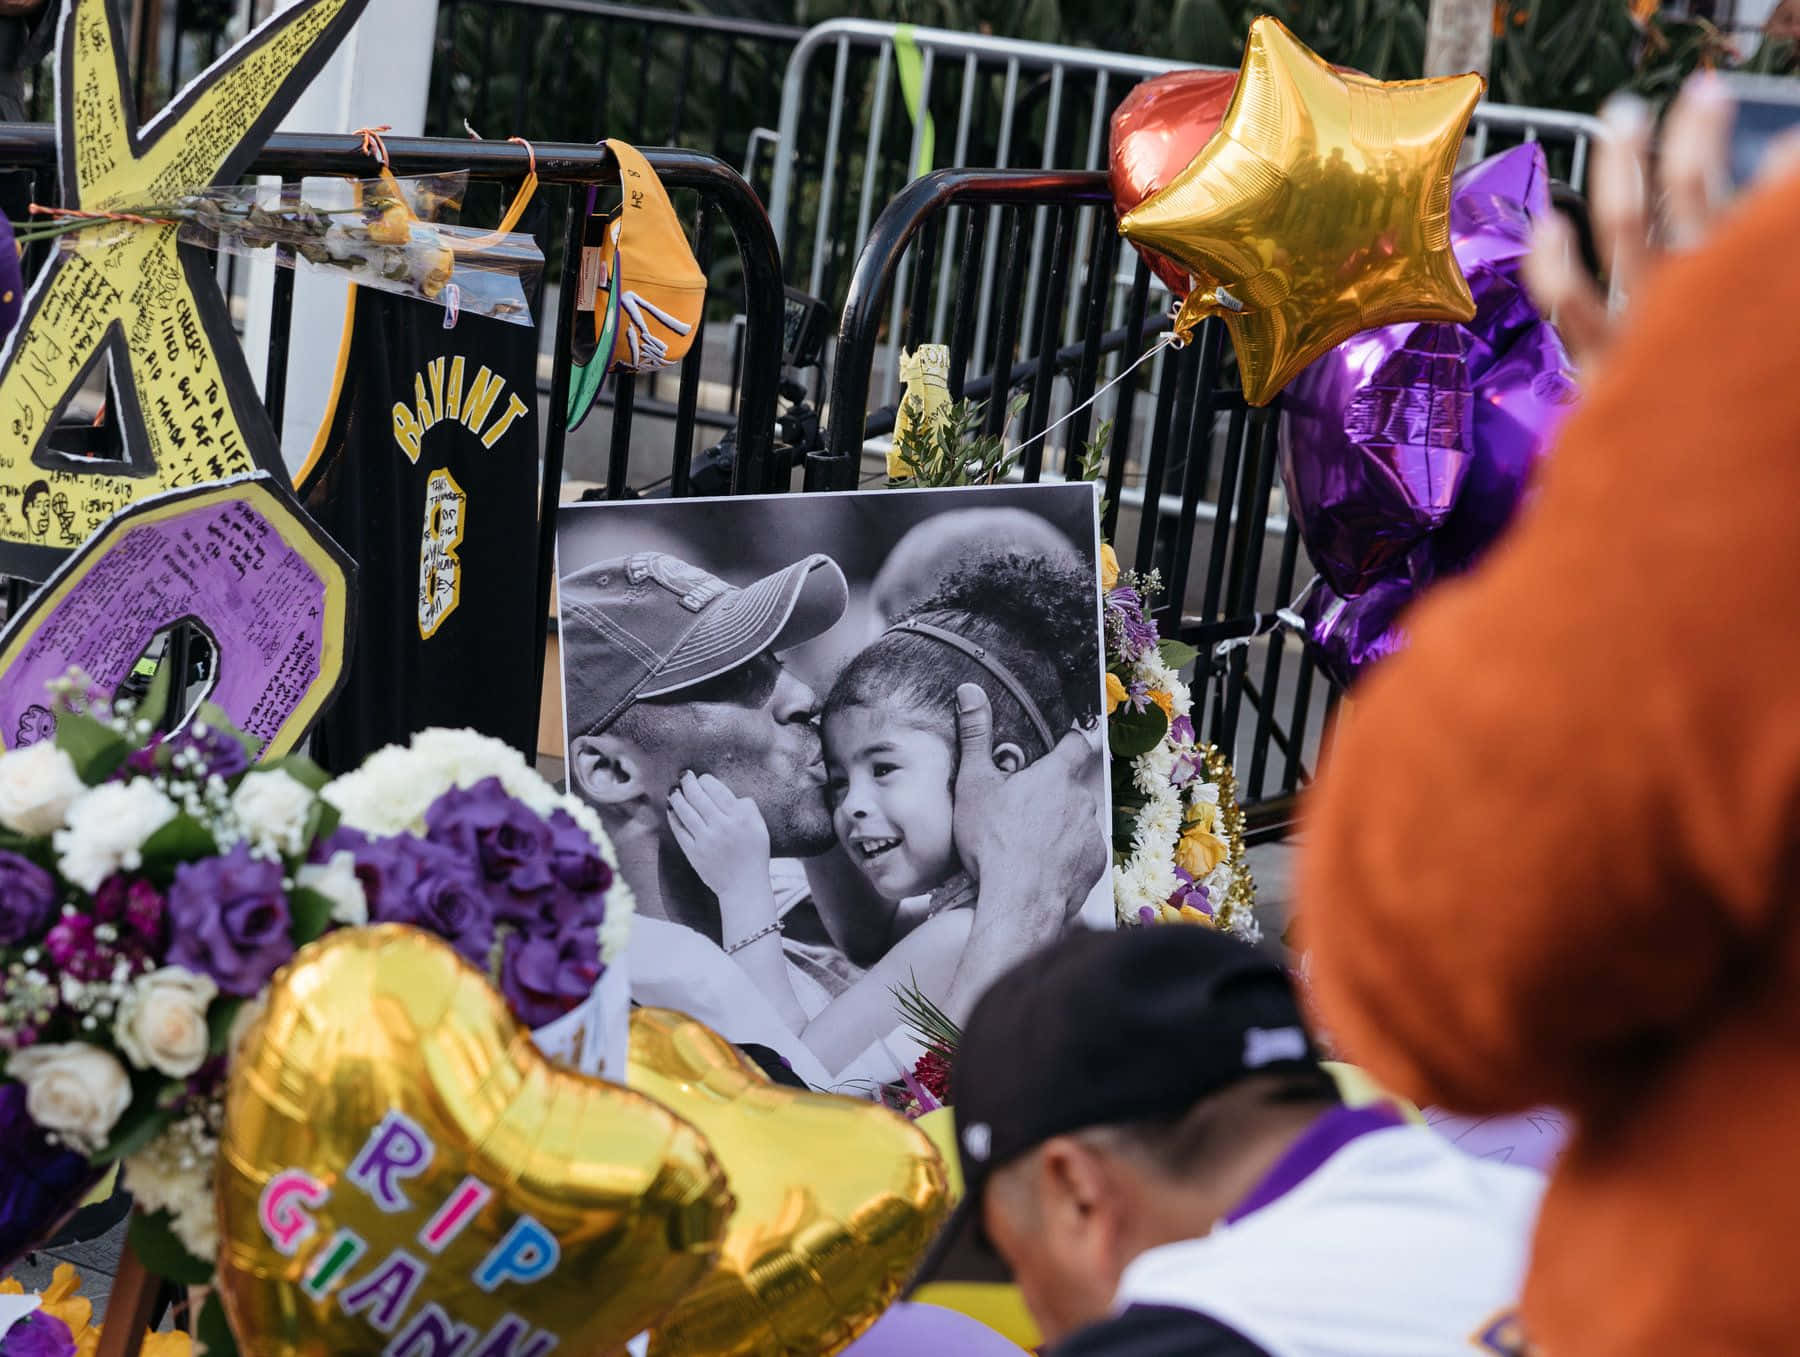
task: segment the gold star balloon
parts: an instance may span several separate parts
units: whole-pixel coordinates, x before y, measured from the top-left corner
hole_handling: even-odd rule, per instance
[[[1475,303],[1449,246],[1451,179],[1465,126],[1485,86],[1479,75],[1387,83],[1340,73],[1299,42],[1279,21],[1264,16],[1252,24],[1236,90],[1218,131],[1170,185],[1121,218],[1119,230],[1134,243],[1170,257],[1196,275],[1217,280],[1223,290],[1195,289],[1176,318],[1176,330],[1185,335],[1208,314],[1221,313],[1234,340],[1246,401],[1264,406],[1310,362],[1359,330],[1405,321],[1468,321]]]
[[[145,215],[207,185],[236,183],[263,142],[360,15],[368,0],[298,0],[230,48],[154,118],[140,126],[130,99],[123,36],[110,0],[67,0],[61,16],[56,61],[58,171],[64,211],[96,218],[93,227],[62,238],[25,301],[22,315],[0,354],[0,569],[39,580],[116,513],[153,494],[260,470],[285,480],[277,439],[259,398],[204,249],[180,241],[174,221]],[[122,458],[85,458],[52,447],[51,435],[87,375],[104,357],[113,360],[109,403],[122,431]]]

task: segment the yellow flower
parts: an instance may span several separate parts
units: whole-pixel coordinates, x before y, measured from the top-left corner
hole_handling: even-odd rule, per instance
[[[193,1350],[192,1338],[186,1333],[176,1330],[165,1332],[155,1332],[147,1334],[140,1350],[142,1357],[189,1357]]]
[[[1128,692],[1125,684],[1114,674],[1109,671],[1105,676],[1105,687],[1107,706],[1107,714],[1110,715],[1117,710],[1119,706],[1127,700]]]
[[[369,223],[367,228],[370,239],[383,244],[406,244],[411,234],[412,216],[405,206],[393,202],[381,212],[380,216]]]
[[[1112,545],[1103,543],[1100,548],[1101,583],[1104,591],[1110,591],[1117,586],[1121,569]]]
[[[1209,832],[1196,828],[1185,831],[1176,848],[1175,859],[1178,866],[1199,881],[1227,857],[1227,847],[1224,842]]]
[[[59,1263],[54,1270],[51,1284],[40,1293],[40,1307],[42,1311],[60,1320],[67,1326],[79,1347],[85,1335],[98,1333],[89,1328],[92,1317],[92,1303],[78,1293],[82,1281],[72,1264]],[[0,1294],[24,1295],[23,1287],[16,1279],[9,1277],[0,1281]]]
[[[1217,807],[1213,803],[1201,801],[1191,805],[1187,813],[1186,828],[1209,833],[1214,831],[1217,819]]]
[[[1177,913],[1178,921],[1191,924],[1197,924],[1210,927],[1214,925],[1214,920],[1191,905],[1181,905]]]
[[[1149,700],[1162,710],[1167,720],[1173,721],[1174,717],[1172,696],[1169,692],[1159,689],[1150,689],[1147,694]]]
[[[455,267],[454,256],[448,248],[434,242],[424,245],[416,251],[419,266],[418,283],[424,297],[436,300],[451,280]],[[414,250],[408,250],[409,255],[415,254]]]

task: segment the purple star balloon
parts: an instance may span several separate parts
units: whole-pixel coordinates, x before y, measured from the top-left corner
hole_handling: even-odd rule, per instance
[[[1344,683],[1405,642],[1394,619],[1434,579],[1468,569],[1504,529],[1526,493],[1531,474],[1574,391],[1573,368],[1559,336],[1534,307],[1519,278],[1520,261],[1528,254],[1532,219],[1550,211],[1548,172],[1540,147],[1528,144],[1482,162],[1456,177],[1451,213],[1452,246],[1476,300],[1477,314],[1468,325],[1402,324],[1360,333],[1314,363],[1283,392],[1279,448],[1289,505],[1322,582],[1307,603],[1308,634],[1329,674]]]

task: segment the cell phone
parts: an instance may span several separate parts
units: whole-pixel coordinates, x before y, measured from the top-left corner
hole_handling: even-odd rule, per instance
[[[1800,80],[1789,77],[1735,73],[1723,75],[1727,89],[1737,105],[1730,150],[1730,169],[1734,187],[1741,189],[1755,177],[1770,144],[1785,131],[1800,125]]]

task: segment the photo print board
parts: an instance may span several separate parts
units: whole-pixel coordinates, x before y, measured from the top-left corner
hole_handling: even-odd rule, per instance
[[[956,684],[978,682],[994,707],[996,762],[1007,771],[1031,765],[1072,730],[1098,751],[1081,792],[1095,809],[1097,842],[1109,837],[1097,491],[1085,483],[564,504],[558,518],[558,597],[569,787],[600,811],[639,903],[630,954],[634,1000],[688,1012],[737,1044],[763,1048],[816,1088],[869,1092],[910,1072],[920,1052],[895,992],[913,990],[941,1007],[963,1007],[989,962],[965,951],[981,883],[970,880],[955,852]],[[1103,866],[1098,879],[1072,887],[1065,925],[1113,926],[1112,888]]]

